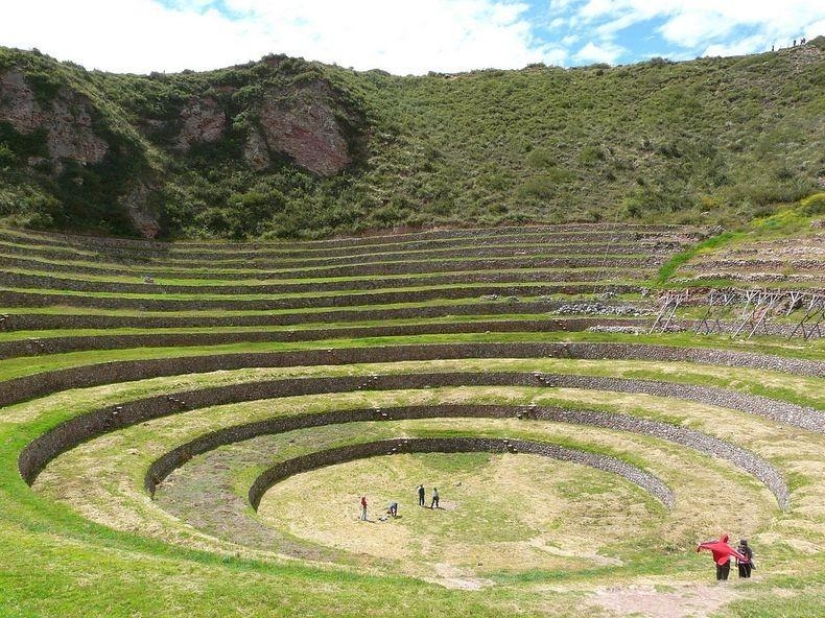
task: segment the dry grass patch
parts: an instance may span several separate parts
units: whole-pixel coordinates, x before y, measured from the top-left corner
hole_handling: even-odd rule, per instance
[[[444,576],[446,566],[472,579],[490,572],[536,570],[575,570],[597,564],[617,564],[621,561],[609,553],[614,538],[642,536],[644,528],[654,523],[659,515],[634,485],[607,473],[534,456],[481,454],[425,454],[375,458],[335,466],[295,476],[275,486],[263,499],[258,513],[267,522],[298,537],[354,552],[398,560],[401,571],[430,578]],[[435,483],[442,496],[440,509],[419,508],[415,491],[418,483],[424,482],[429,494]],[[358,495],[366,495],[371,503],[369,522],[358,521]],[[386,518],[385,509],[390,501],[400,502],[399,519]],[[587,521],[587,534],[582,532],[581,521]],[[584,556],[580,550],[583,544],[589,548]]]

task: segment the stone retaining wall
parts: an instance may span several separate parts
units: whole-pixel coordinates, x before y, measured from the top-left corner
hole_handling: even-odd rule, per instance
[[[263,299],[222,298],[204,299],[171,299],[159,294],[147,298],[82,296],[78,295],[0,291],[0,307],[45,307],[64,306],[103,309],[122,309],[152,311],[190,311],[207,310],[252,311],[310,309],[315,308],[365,306],[423,302],[437,300],[469,299],[500,296],[517,298],[521,296],[570,295],[594,293],[594,284],[561,284],[557,285],[469,286],[424,289],[412,291],[396,291],[318,296],[308,296],[286,298],[275,296]],[[641,287],[617,284],[599,288],[617,294],[640,293]]]
[[[262,421],[227,427],[201,436],[166,453],[151,464],[144,478],[144,488],[151,494],[166,477],[193,457],[225,445],[232,444],[260,436],[316,427],[357,422],[444,418],[513,418],[560,422],[631,432],[673,442],[714,457],[724,459],[757,478],[768,487],[783,510],[788,509],[790,492],[780,472],[768,462],[752,452],[704,433],[678,426],[621,414],[531,405],[509,406],[479,405],[442,405],[355,409],[274,418]]]
[[[464,238],[445,241],[389,242],[324,248],[303,248],[274,244],[266,246],[245,245],[214,245],[203,250],[193,249],[186,246],[170,245],[160,248],[152,246],[130,250],[96,248],[84,245],[64,246],[50,244],[34,245],[13,241],[9,244],[0,243],[0,254],[32,257],[52,261],[74,260],[83,261],[99,260],[122,265],[160,263],[173,265],[184,263],[193,267],[216,267],[234,262],[250,261],[275,267],[287,267],[293,262],[339,264],[368,261],[379,261],[414,258],[420,260],[479,256],[550,255],[659,254],[676,252],[684,245],[679,241],[658,237],[634,238],[634,234],[617,234],[611,236],[573,235],[544,235],[492,236],[480,243],[478,239]]]
[[[450,243],[438,247],[428,246],[416,249],[399,244],[331,252],[276,252],[240,250],[224,254],[216,253],[197,254],[193,253],[164,256],[164,263],[184,265],[194,267],[215,268],[225,264],[254,261],[256,265],[272,269],[304,267],[308,268],[392,262],[400,260],[418,261],[468,259],[505,258],[515,256],[554,257],[573,256],[577,257],[652,254],[656,253],[655,246],[648,247],[649,251],[643,251],[643,246],[635,241],[631,243],[625,242],[573,244],[561,243],[534,243],[530,241],[523,241],[512,246],[499,246],[499,239],[492,239],[486,243],[471,243],[459,248]]]
[[[31,338],[0,342],[0,359],[93,350],[102,350],[224,345],[236,343],[291,342],[342,339],[448,334],[523,332],[568,332],[588,330],[596,324],[615,328],[650,325],[650,321],[590,318],[574,319],[506,320],[376,326],[370,327],[315,328],[311,329],[247,332],[160,333]],[[309,316],[310,322],[323,322],[316,317]]]
[[[666,225],[635,225],[623,223],[621,227],[593,224],[545,226],[519,226],[491,228],[434,230],[406,233],[391,233],[308,241],[284,241],[232,243],[223,243],[190,241],[171,243],[155,241],[86,236],[26,231],[26,238],[0,230],[0,239],[15,243],[30,242],[37,244],[76,248],[88,251],[90,247],[110,253],[156,252],[164,255],[175,251],[203,249],[207,251],[214,250],[216,246],[229,250],[238,249],[251,249],[260,250],[288,248],[294,250],[323,250],[327,248],[351,248],[380,245],[394,245],[401,243],[442,241],[472,241],[511,238],[515,241],[526,238],[538,238],[540,242],[578,241],[589,242],[601,239],[658,240],[670,241],[689,235],[683,242],[695,242],[696,230],[682,226]]]
[[[670,347],[638,344],[552,342],[548,343],[487,343],[410,345],[238,354],[227,354],[109,362],[44,372],[0,382],[0,406],[6,406],[72,388],[80,388],[159,377],[258,367],[282,367],[460,359],[527,358],[563,358],[587,360],[633,360],[694,363],[763,369],[804,376],[825,377],[825,362],[727,350]]]
[[[596,256],[572,258],[560,257],[517,257],[464,260],[399,261],[378,264],[359,264],[348,266],[318,266],[307,268],[280,269],[270,268],[256,260],[254,266],[246,262],[236,268],[219,269],[213,263],[210,269],[194,269],[185,265],[176,268],[154,263],[128,265],[106,264],[100,266],[72,264],[71,269],[74,273],[108,276],[123,275],[161,277],[180,279],[217,279],[222,281],[241,279],[260,279],[349,278],[356,276],[382,276],[471,271],[494,271],[518,269],[612,268],[623,269],[649,269],[659,267],[663,261],[662,257],[629,258]],[[8,269],[60,272],[67,267],[26,257],[3,258],[3,264]]]
[[[23,450],[18,461],[21,474],[30,485],[50,460],[86,440],[145,421],[193,409],[266,399],[345,392],[418,389],[465,386],[506,386],[568,388],[645,394],[717,405],[768,418],[777,422],[825,433],[825,416],[820,411],[764,397],[713,388],[646,380],[535,373],[461,373],[457,372],[283,379],[262,381],[185,391],[126,402],[77,416],[40,435]]]
[[[69,273],[57,273],[53,276],[0,272],[0,286],[9,288],[61,290],[118,294],[190,294],[221,295],[317,293],[343,291],[375,290],[395,288],[488,283],[597,282],[612,279],[638,280],[652,275],[654,271],[610,269],[578,271],[569,269],[550,271],[525,269],[506,272],[488,271],[453,274],[447,273],[434,273],[424,277],[386,277],[361,280],[342,280],[303,282],[287,281],[269,284],[248,283],[250,284],[230,283],[223,285],[175,285],[138,282],[132,283],[87,280],[72,278]]]
[[[504,452],[533,454],[592,467],[621,476],[640,487],[669,508],[675,504],[672,492],[661,479],[619,459],[595,453],[571,449],[555,444],[517,440],[504,440],[488,438],[452,438],[402,439],[365,443],[321,451],[282,462],[266,471],[255,480],[248,494],[250,503],[256,510],[263,495],[272,485],[292,475],[328,466],[365,458],[400,453],[411,453]]]
[[[544,314],[561,306],[566,301],[548,300],[521,302],[509,302],[498,300],[484,301],[462,304],[450,304],[388,308],[364,308],[292,313],[245,314],[202,316],[183,315],[172,313],[157,315],[137,313],[133,315],[91,315],[87,312],[78,313],[8,313],[0,315],[0,330],[9,331],[34,330],[132,328],[168,328],[238,326],[290,326],[308,324],[410,319],[419,320],[456,316]]]

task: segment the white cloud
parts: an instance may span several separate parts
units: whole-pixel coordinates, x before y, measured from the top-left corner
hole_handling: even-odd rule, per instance
[[[568,64],[569,54],[567,50],[563,48],[555,48],[546,50],[543,55],[542,60],[543,63],[548,66],[563,67]]]
[[[704,54],[727,55],[765,51],[774,43],[784,45],[803,36],[810,38],[825,33],[825,2],[814,3],[809,0],[785,0],[781,2],[755,2],[749,0],[576,0],[567,0],[563,6],[551,1],[551,11],[553,16],[564,21],[564,26],[575,29],[590,41],[575,57],[583,61],[612,57],[617,50],[615,46],[629,48],[639,43],[630,39],[631,33],[638,38],[639,28],[646,28],[650,35],[644,39],[659,48],[668,49],[667,57],[693,57]],[[637,56],[634,60],[644,59]]]
[[[739,24],[724,18],[721,14],[709,11],[705,12],[694,12],[680,13],[671,18],[660,28],[660,32],[667,41],[678,44],[679,46],[692,48],[726,36],[736,29]]]
[[[762,36],[758,35],[737,40],[724,44],[713,44],[707,47],[702,55],[711,57],[720,56],[732,56],[743,55],[760,51],[767,51],[764,45]]]
[[[74,2],[50,2],[46,0],[28,0],[7,7],[0,22],[0,41],[3,45],[28,49],[35,47],[62,60],[70,60],[91,68],[120,72],[178,71],[186,68],[198,70],[229,65],[259,57],[267,52],[265,40],[256,29],[242,22],[232,22],[214,10],[209,10],[201,14],[165,8],[150,0],[82,0]]]
[[[257,59],[269,53],[281,53],[360,69],[380,68],[401,74],[435,71],[454,72],[485,67],[518,68],[543,59],[548,49],[533,37],[530,24],[522,17],[529,5],[511,0],[420,0],[416,2],[388,2],[384,0],[353,0],[345,3],[314,0],[223,0],[220,12],[211,0],[167,0],[165,7],[155,0],[80,0],[70,1],[29,0],[4,7],[0,28],[0,44],[28,49],[34,47],[63,60],[72,60],[88,67],[120,72],[178,71],[186,68],[197,70],[221,67]]]
[[[617,60],[625,50],[621,47],[610,45],[599,46],[589,42],[580,50],[574,55],[574,59],[584,64],[599,63],[615,64]]]
[[[825,3],[806,0],[784,0],[781,4],[746,0],[349,0],[65,0],[5,0],[0,21],[0,45],[29,49],[35,47],[62,60],[72,60],[90,68],[121,72],[200,70],[224,67],[279,53],[365,70],[377,67],[398,74],[421,74],[430,71],[454,72],[483,68],[520,68],[536,61],[565,67],[568,63],[625,62],[647,59],[652,48],[669,58],[690,58],[705,54],[748,53],[791,44],[791,40],[825,34]],[[647,52],[632,52],[641,45]]]
[[[825,17],[823,19],[817,22],[810,23],[805,29],[803,35],[806,39],[810,40],[818,36],[825,36]]]

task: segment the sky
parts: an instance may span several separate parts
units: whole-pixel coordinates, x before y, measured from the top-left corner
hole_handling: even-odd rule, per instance
[[[482,69],[519,69],[535,62],[564,68],[596,64],[625,65],[658,57],[678,61],[707,56],[729,56],[763,52],[825,34],[825,0],[447,0],[0,0],[0,46],[31,49],[93,69],[122,73],[198,71],[221,68],[258,60],[267,54],[282,54],[360,70],[380,69],[398,75],[461,72]]]

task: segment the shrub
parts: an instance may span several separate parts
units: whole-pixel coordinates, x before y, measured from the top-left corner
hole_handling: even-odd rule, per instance
[[[817,193],[801,200],[800,203],[800,213],[806,216],[811,216],[825,214],[825,193]]]
[[[590,166],[606,159],[606,155],[603,149],[598,146],[589,145],[582,149],[578,156],[578,162],[586,166]]]

